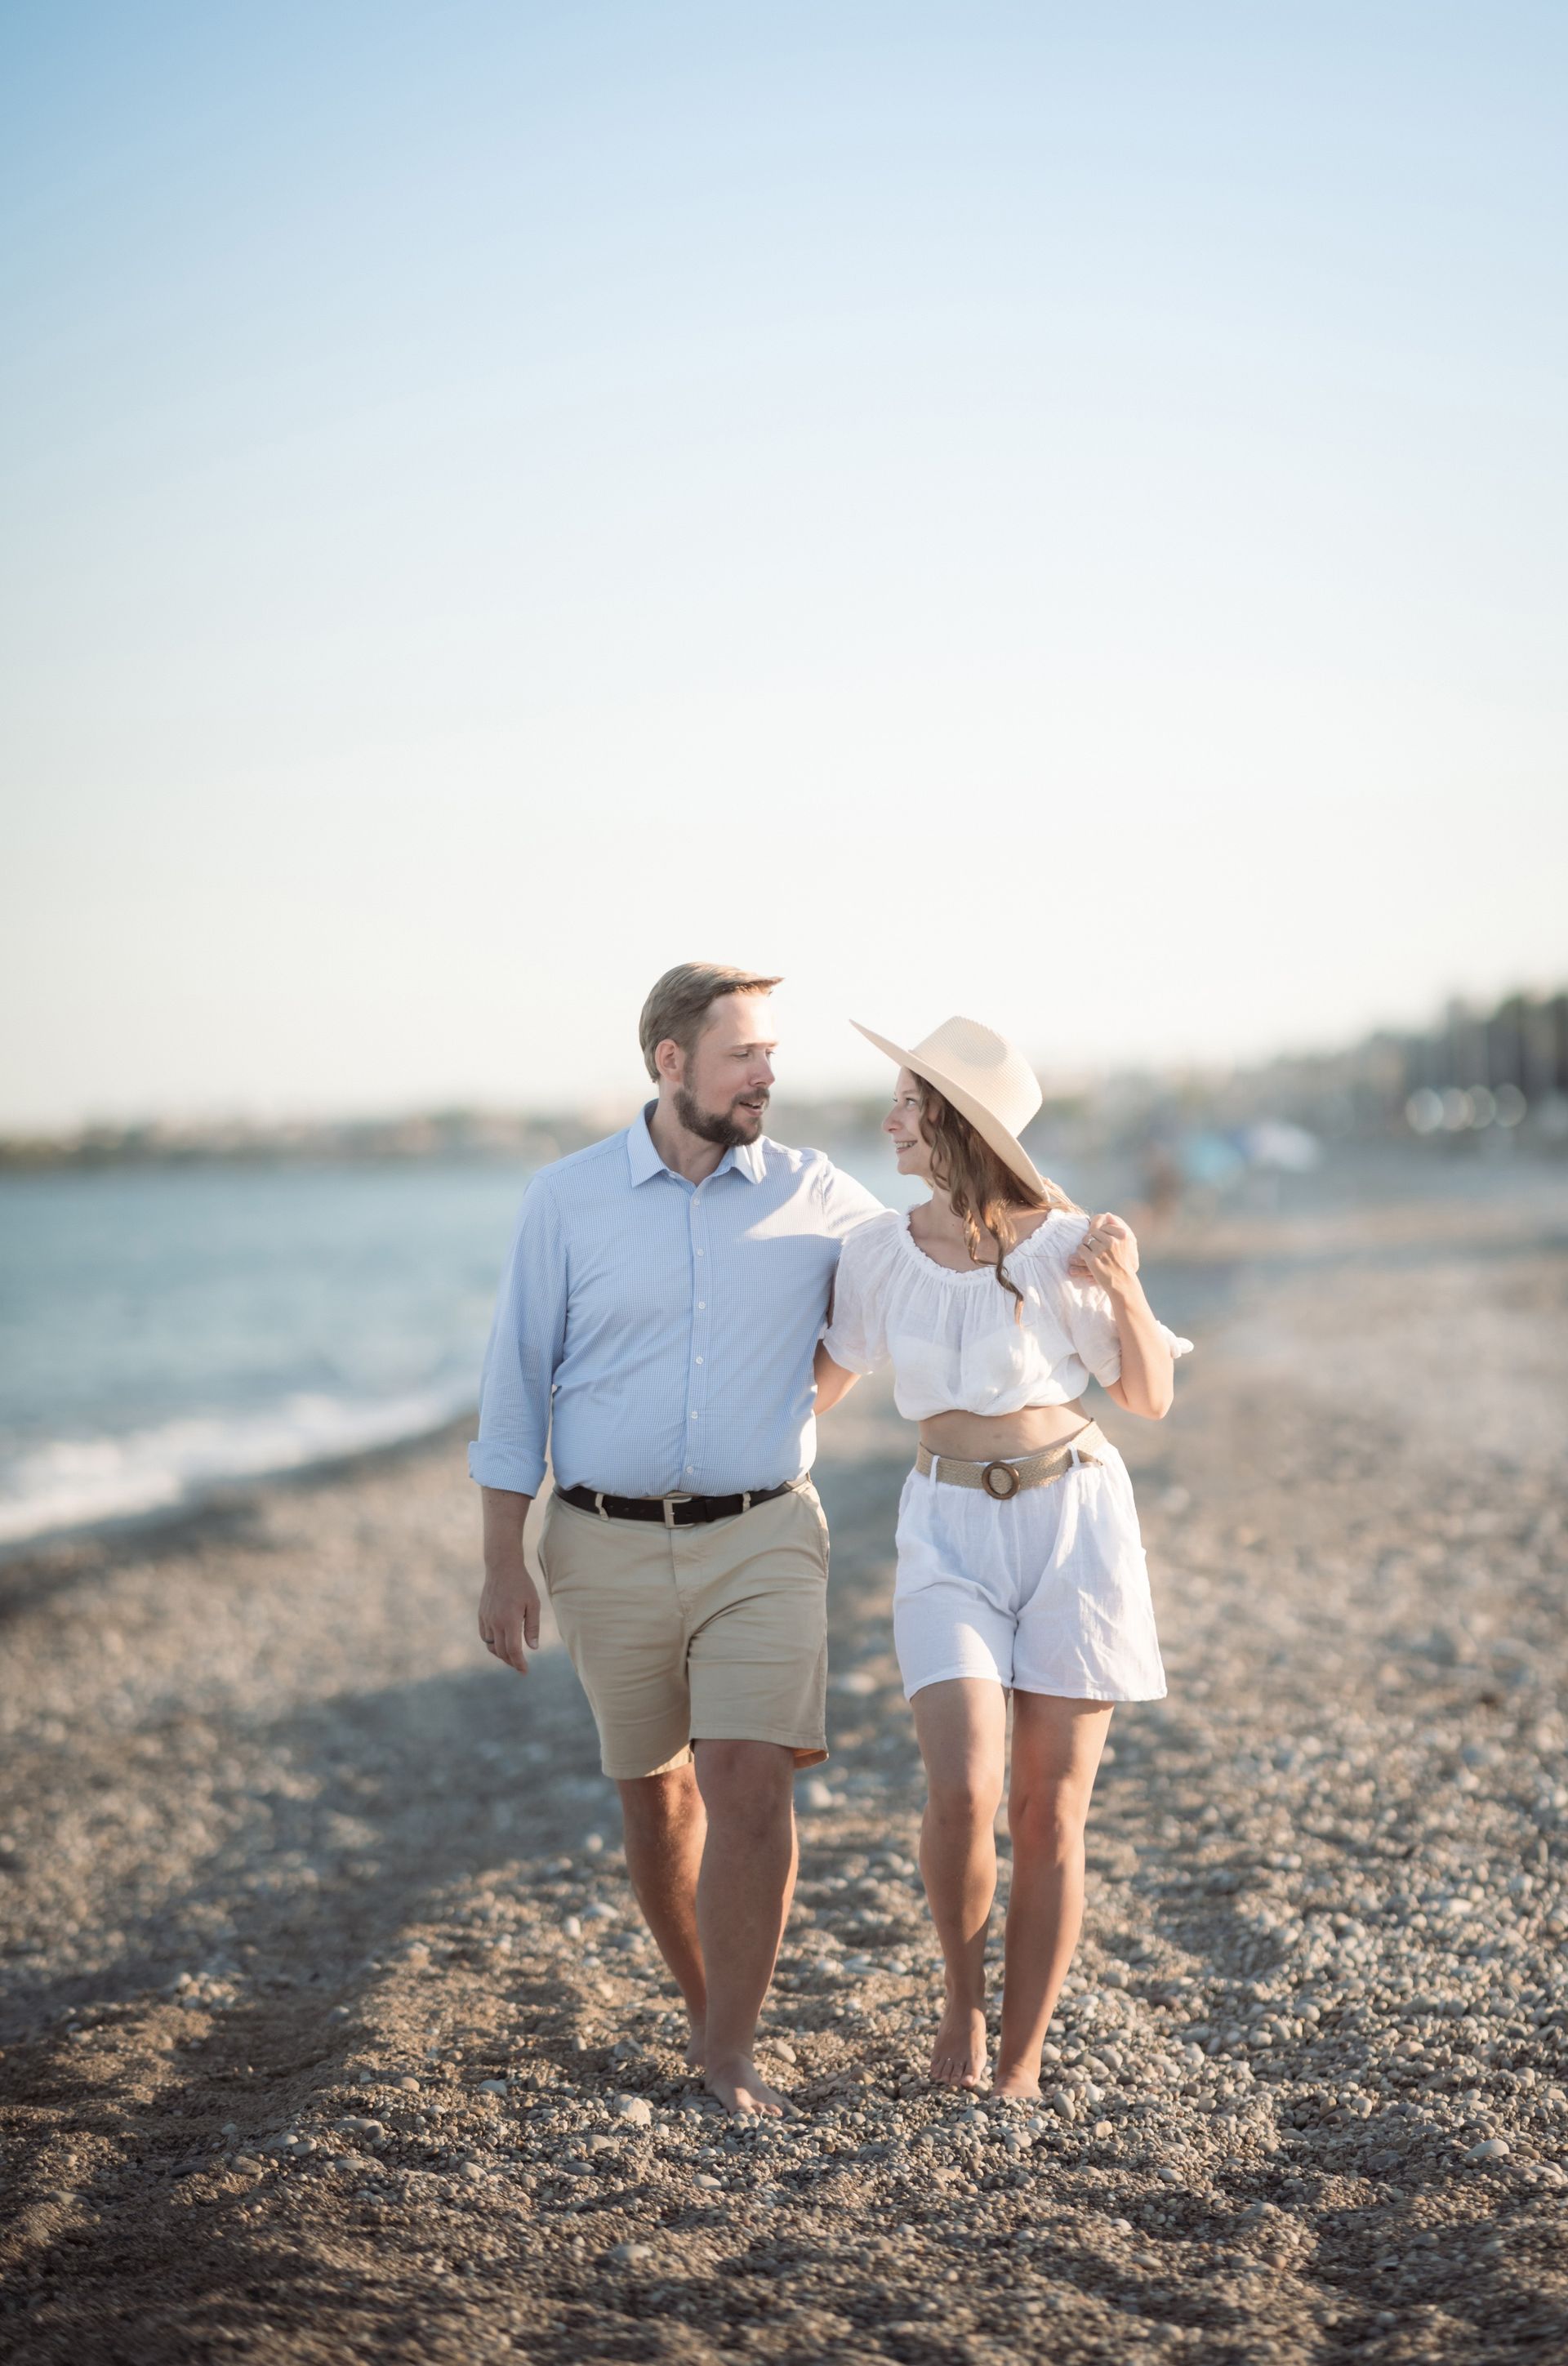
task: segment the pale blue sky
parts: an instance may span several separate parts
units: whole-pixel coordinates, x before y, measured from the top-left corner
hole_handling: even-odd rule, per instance
[[[1247,1054],[1425,1015],[1442,995],[1562,975],[1568,846],[1562,651],[1568,641],[1568,252],[1562,112],[1568,16],[1557,6],[1014,6],[85,7],[64,0],[2,33],[0,457],[6,856],[0,875],[1,1125],[171,1110],[375,1109],[455,1098],[551,1101],[636,1085],[635,1010],[660,966],[699,953],[784,970],[785,1081],[882,1084],[846,1012],[898,1035],[961,1008],[1016,1033],[1043,1067]]]

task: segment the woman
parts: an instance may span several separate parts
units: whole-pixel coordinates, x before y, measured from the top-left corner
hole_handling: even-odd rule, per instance
[[[933,2079],[974,2088],[987,2067],[984,1951],[996,1880],[994,1827],[1006,1766],[1007,1692],[1014,1696],[1010,1815],[1012,1853],[997,2095],[1038,2095],[1042,2044],[1082,1924],[1086,1815],[1114,1702],[1163,1698],[1166,1688],[1131,1483],[1121,1456],[1089,1416],[1080,1396],[1091,1375],[1125,1412],[1159,1420],[1172,1403],[1174,1358],[1191,1346],[1156,1321],[1138,1281],[1134,1236],[1116,1216],[1088,1217],[1036,1170],[1018,1138],[1043,1098],[1028,1063],[992,1031],[955,1017],[910,1051],[860,1029],[899,1066],[893,1106],[885,1122],[901,1173],[930,1184],[926,1204],[871,1219],[846,1238],[817,1368],[819,1410],[834,1403],[857,1378],[891,1359],[899,1412],[919,1424],[917,1460],[899,1499],[895,1641],[929,1782],[920,1864],[946,1966],[946,2005],[932,2050]]]

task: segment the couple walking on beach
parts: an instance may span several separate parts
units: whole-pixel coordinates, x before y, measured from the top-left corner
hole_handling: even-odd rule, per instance
[[[791,1903],[797,1862],[792,1776],[825,1759],[827,1525],[809,1477],[816,1420],[863,1375],[890,1361],[899,1413],[919,1425],[917,1456],[898,1504],[893,1629],[929,1783],[919,1862],[946,1967],[946,2000],[931,2057],[933,2080],[972,2088],[987,2077],[984,1951],[996,1883],[994,1821],[1006,1778],[1007,1693],[1014,1699],[1009,1812],[1013,1853],[996,2093],[1034,2095],[1045,2033],[1082,1924],[1086,1815],[1114,1702],[1163,1698],[1165,1684],[1132,1491],[1123,1461],[1080,1402],[1091,1375],[1130,1414],[1162,1418],[1182,1341],[1156,1321],[1138,1281],[1136,1241],[1116,1216],[1088,1217],[1034,1167],[1018,1138],[1042,1100],[1028,1064],[989,1029],[955,1018],[908,1050],[861,1029],[898,1071],[885,1131],[902,1175],[928,1184],[931,1197],[907,1216],[886,1209],[819,1152],[783,1147],[762,1132],[773,1077],[767,976],[689,963],[661,976],[643,1008],[640,1043],[657,1093],[627,1130],[540,1171],[525,1191],[489,1342],[470,1472],[483,1491],[485,1573],[478,1626],[488,1650],[522,1673],[538,1639],[540,1600],[524,1557],[524,1521],[552,1462],[538,1563],[621,1799],[627,1875],[691,2018],[690,2063],[732,2112],[787,2109],[754,2067],[752,2045]]]

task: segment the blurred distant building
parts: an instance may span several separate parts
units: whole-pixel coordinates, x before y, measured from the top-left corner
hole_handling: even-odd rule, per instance
[[[1455,1001],[1428,1031],[1382,1031],[1339,1051],[1284,1055],[1235,1071],[1117,1076],[1043,1112],[1058,1144],[1081,1154],[1121,1152],[1138,1158],[1150,1204],[1198,1185],[1222,1194],[1245,1170],[1306,1168],[1314,1144],[1359,1140],[1553,1152],[1568,1147],[1568,993],[1512,995],[1490,1010]]]
[[[1420,1139],[1513,1132],[1542,1147],[1568,1139],[1568,993],[1546,996],[1512,995],[1490,1010],[1453,1001],[1434,1028],[1416,1032],[1381,1031],[1342,1053],[1280,1060],[1235,1078],[1226,1098],[1245,1105],[1245,1112],[1283,1116],[1333,1136],[1414,1135]]]
[[[1352,1140],[1568,1150],[1568,993],[1512,995],[1489,1010],[1455,1001],[1429,1031],[1380,1031],[1347,1049],[1286,1055],[1238,1069],[1059,1076],[1047,1080],[1044,1106],[1029,1138],[1038,1155],[1091,1161],[1107,1154],[1135,1162],[1148,1204],[1156,1208],[1197,1189],[1222,1194],[1245,1172],[1305,1170],[1325,1143]],[[0,1138],[0,1169],[209,1162],[502,1160],[534,1168],[623,1126],[639,1105],[636,1096],[580,1110],[547,1113],[458,1108],[369,1119],[263,1121],[241,1118],[87,1126],[65,1136]],[[768,1123],[779,1139],[879,1155],[885,1095],[775,1100]]]

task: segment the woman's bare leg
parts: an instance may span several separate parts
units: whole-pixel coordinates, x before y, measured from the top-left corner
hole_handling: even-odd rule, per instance
[[[930,1907],[944,1956],[947,2000],[933,2047],[930,2076],[938,2083],[974,2088],[984,2079],[988,2053],[985,2020],[985,1947],[996,1885],[995,1816],[1002,1794],[1006,1750],[1006,1696],[999,1684],[963,1677],[924,1686],[913,1697],[914,1720],[928,1779],[928,1799],[921,1830],[920,1864]]]
[[[1084,1902],[1084,1836],[1089,1802],[1111,1715],[1111,1704],[1015,1692],[1010,1806],[1013,1871],[1006,1930],[1001,2040],[995,2085],[997,2094],[1038,2094],[1041,2054],[1052,2013],[1080,1934]]]

